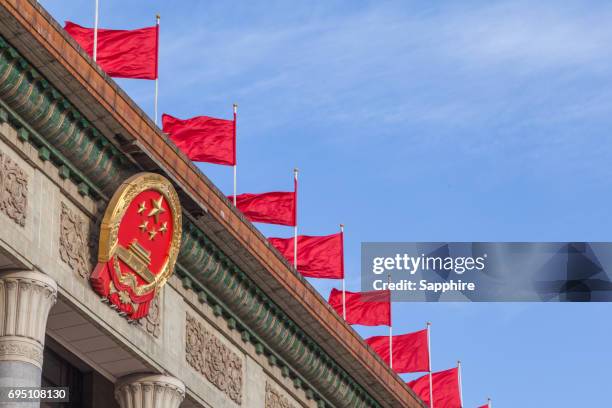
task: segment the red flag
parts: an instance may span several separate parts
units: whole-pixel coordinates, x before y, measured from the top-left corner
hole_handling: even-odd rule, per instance
[[[477,408],[489,408],[489,404],[488,403],[479,407]]]
[[[324,236],[298,236],[297,267],[298,271],[304,276],[317,278],[340,279],[344,278],[343,245],[343,233]],[[270,243],[289,261],[293,263],[294,251],[294,238],[269,238]]]
[[[236,196],[236,206],[250,221],[291,226],[296,226],[295,196],[295,192],[270,192],[268,193],[252,194],[248,193],[242,194]],[[233,196],[228,196],[229,201],[233,201]]]
[[[297,176],[295,172],[294,179],[294,192],[272,192],[256,194],[247,193],[236,196],[236,206],[250,221],[255,222],[292,226],[297,226]],[[233,201],[234,196],[228,196],[229,201]]]
[[[458,368],[454,368],[447,370],[432,374],[433,396],[435,408],[461,408],[461,401],[459,385],[459,373]],[[429,373],[417,379],[407,383],[407,384],[423,401],[428,406],[430,406],[429,379]]]
[[[429,407],[430,405],[429,379],[429,374],[428,374],[406,383],[423,402]],[[433,401],[437,402],[437,398]],[[437,407],[438,405],[434,405]]]
[[[173,117],[167,114],[162,114],[162,124],[163,130],[177,146],[181,150],[188,156],[190,160],[198,162],[207,162],[224,165],[236,165],[236,148],[235,120],[218,119],[205,116],[199,116],[184,120]]]
[[[407,334],[392,336],[393,356],[393,370],[398,373],[423,372],[430,370],[429,363],[429,359],[428,336],[427,329],[416,332]],[[388,365],[389,359],[390,354],[389,345],[389,336],[374,336],[365,340]]]
[[[346,322],[349,324],[356,324],[370,326],[384,325],[391,326],[391,304],[390,299],[391,297],[389,289],[383,291],[355,292],[345,292],[346,304]],[[343,314],[343,306],[342,291],[333,288],[331,292],[328,302],[341,317]]]
[[[97,64],[109,75],[113,77],[149,79],[158,79],[158,25],[155,26],[132,30],[120,30],[98,29],[97,48]],[[93,54],[94,29],[82,27],[67,20],[64,28],[91,57]]]

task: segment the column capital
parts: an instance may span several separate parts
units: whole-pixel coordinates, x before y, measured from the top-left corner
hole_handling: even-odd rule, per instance
[[[57,286],[54,280],[48,276],[36,271],[11,271],[9,272],[0,272],[0,361],[21,361],[30,363],[40,368],[42,364],[42,356],[47,319],[50,309],[57,300]]]
[[[134,374],[120,378],[115,385],[115,396],[121,408],[139,407],[146,408],[178,408],[185,396],[185,386],[181,381],[173,377],[157,374]]]

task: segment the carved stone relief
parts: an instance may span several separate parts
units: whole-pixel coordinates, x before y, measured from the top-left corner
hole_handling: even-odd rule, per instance
[[[0,152],[0,210],[20,226],[25,226],[27,206],[28,177],[24,171],[12,160],[7,156]]]
[[[70,266],[76,274],[82,278],[88,277],[93,267],[92,253],[93,241],[89,239],[89,226],[88,221],[74,212],[65,204],[61,202],[60,231],[59,251],[61,260]]]
[[[161,312],[160,297],[163,295],[160,291],[151,302],[149,309],[149,313],[144,317],[138,321],[139,325],[148,333],[154,337],[159,338],[161,331]]]
[[[238,355],[233,352],[192,316],[187,315],[186,332],[186,359],[189,364],[220,390],[224,392],[231,400],[240,405],[242,398],[243,368],[242,361]]]
[[[268,382],[266,382],[265,407],[266,408],[296,408],[296,406],[290,403],[289,399],[283,395],[272,385]]]

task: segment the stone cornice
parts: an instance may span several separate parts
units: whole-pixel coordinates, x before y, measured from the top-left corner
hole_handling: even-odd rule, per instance
[[[344,343],[355,356],[355,361],[368,366],[370,371],[363,379],[369,379],[368,387],[377,381],[377,401],[324,350],[308,335],[262,290],[260,281],[256,281],[225,255],[223,250],[207,236],[192,214],[186,214],[182,245],[177,271],[185,286],[198,292],[200,299],[211,303],[218,314],[225,317],[229,325],[242,333],[243,340],[256,343],[256,349],[268,356],[270,363],[279,365],[294,381],[295,387],[301,387],[322,406],[376,407],[381,406],[397,406],[418,407],[422,405],[404,385],[370,352],[349,328]],[[118,149],[27,61],[13,48],[2,40],[0,54],[0,98],[5,108],[0,110],[0,120],[8,121],[17,129],[24,142],[31,143],[38,148],[40,157],[51,161],[58,166],[59,173],[79,185],[79,191],[103,202],[123,179],[140,170],[131,159]],[[208,206],[225,221],[226,228],[247,237],[244,244],[265,267],[274,271],[277,281],[280,274],[291,273],[290,280],[301,282],[278,256],[262,243],[257,243],[251,227],[222,200],[218,198],[220,192],[207,185],[212,192]],[[172,179],[181,183],[194,179],[187,186],[204,181],[203,177],[196,181],[190,173],[182,180]],[[299,283],[302,296],[313,297],[306,283]],[[295,283],[278,281],[281,287],[296,290]],[[331,323],[345,331],[344,324],[334,317]],[[175,154],[177,159],[185,160],[181,155]],[[268,258],[261,258],[261,253],[266,253]],[[328,314],[334,313],[323,309]]]
[[[0,68],[0,93],[2,97],[0,108],[0,123],[10,121],[18,130],[18,136],[22,141],[31,143],[38,149],[40,159],[49,160],[56,164],[61,177],[72,180],[79,188],[79,192],[84,195],[89,195],[94,199],[109,200],[102,190],[112,190],[117,186],[136,169],[128,169],[126,157],[116,148],[55,89],[30,66],[4,39],[0,36],[0,52],[2,52],[2,64]]]

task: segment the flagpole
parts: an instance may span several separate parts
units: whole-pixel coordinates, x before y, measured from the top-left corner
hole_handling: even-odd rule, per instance
[[[342,283],[342,295],[343,313],[343,317],[345,321],[346,319],[346,296],[345,291],[346,293],[345,286],[345,277],[343,272]],[[344,224],[340,224],[340,228],[342,236],[342,240],[343,238],[344,228]],[[344,243],[341,244],[344,246]],[[344,251],[344,248],[341,249]],[[344,264],[343,267],[344,269]]]
[[[294,267],[296,271],[298,266],[297,264],[298,238],[297,211],[297,203],[295,203],[295,209],[296,215],[295,213],[296,220],[294,228]],[[297,189],[298,173],[298,169],[294,167],[294,187],[296,196],[295,197],[296,202],[297,200]]]
[[[393,344],[392,340],[393,336],[392,315],[392,305],[391,298],[390,299],[389,298],[390,302],[389,306],[390,310],[389,339],[389,357],[390,367],[392,370],[393,366]],[[388,274],[388,285],[390,285],[391,281],[391,271],[389,271]],[[390,292],[390,296],[391,297],[391,293]]]
[[[461,408],[463,408],[463,403],[462,388],[462,384],[461,365],[461,361],[458,361],[457,364],[458,372],[459,390],[460,398],[460,402]]]
[[[234,155],[233,178],[233,203],[235,207],[237,203],[236,199],[237,191],[237,164],[236,157],[237,139],[236,141],[237,135],[236,129],[237,125],[237,109],[238,105],[234,103],[233,105],[234,125]]]
[[[156,73],[155,85],[154,106],[154,122],[157,127],[158,123],[158,95],[159,91],[158,87],[159,79],[159,75],[160,74]],[[156,23],[158,32],[157,37],[158,35],[157,39],[158,43],[159,43],[159,32],[160,20],[160,16],[158,13],[156,16]],[[158,55],[156,55],[156,59],[158,62],[159,58],[159,44],[157,46],[157,51]]]
[[[94,31],[93,52],[93,60],[96,61],[97,59],[97,50],[98,36],[99,14],[99,0],[95,0],[95,10],[94,27]]]
[[[488,398],[488,408],[492,408],[492,403],[491,398]]]
[[[430,404],[430,408],[434,408],[433,389],[432,373],[431,358],[430,330],[431,324],[431,323],[427,321],[427,334],[428,348],[429,370],[429,388]]]

